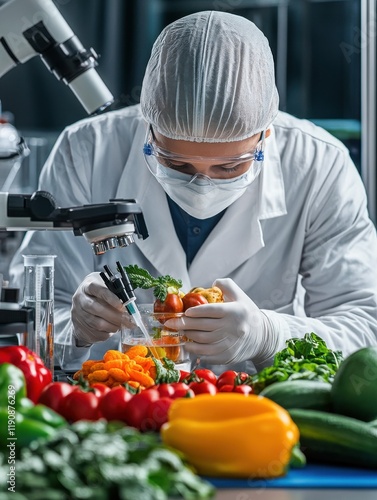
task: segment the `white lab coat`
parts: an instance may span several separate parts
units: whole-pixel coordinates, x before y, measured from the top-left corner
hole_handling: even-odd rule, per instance
[[[230,277],[263,309],[268,310],[281,324],[280,350],[288,337],[301,337],[307,332],[315,332],[325,340],[330,348],[341,349],[345,355],[364,346],[377,344],[377,241],[375,228],[368,217],[364,187],[344,145],[326,132],[309,122],[280,112],[274,123],[271,135],[266,141],[265,161],[261,175],[237,201],[230,206],[200,249],[187,271],[185,254],[175,232],[164,191],[145,166],[142,150],[146,128],[138,105],[81,121],[67,128],[57,142],[42,172],[39,187],[52,193],[61,207],[105,202],[112,198],[134,198],[141,205],[150,236],[124,249],[110,251],[97,258],[84,238],[76,237],[70,232],[28,232],[13,261],[11,269],[14,284],[21,286],[23,269],[22,254],[55,253],[55,327],[56,351],[63,367],[76,370],[86,358],[99,359],[107,349],[117,347],[119,343],[119,332],[107,341],[95,344],[90,348],[77,348],[72,343],[70,312],[72,295],[86,275],[93,271],[100,271],[106,263],[114,268],[118,259],[125,265],[136,264],[147,269],[154,275],[167,274],[182,279],[184,292],[195,286],[209,287],[216,278]],[[300,280],[305,291],[303,314],[297,306],[297,291]],[[139,303],[152,302],[152,292],[136,290]]]

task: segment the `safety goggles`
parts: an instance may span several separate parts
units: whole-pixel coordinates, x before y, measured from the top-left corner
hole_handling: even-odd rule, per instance
[[[143,148],[144,157],[148,167],[151,172],[157,179],[173,185],[177,183],[177,177],[171,174],[172,169],[180,174],[180,179],[187,176],[187,185],[199,180],[202,185],[203,181],[223,189],[234,189],[232,183],[240,177],[246,175],[251,179],[251,182],[259,175],[264,158],[264,150],[265,130],[261,134],[260,139],[255,149],[236,156],[219,157],[199,156],[191,156],[181,155],[164,149],[158,146],[151,125],[149,125],[146,136]],[[221,167],[223,174],[218,177],[213,178],[201,173],[192,174],[188,174],[183,171],[183,167],[201,162],[210,163],[215,166]],[[252,163],[241,175],[230,177],[230,172],[244,163]]]

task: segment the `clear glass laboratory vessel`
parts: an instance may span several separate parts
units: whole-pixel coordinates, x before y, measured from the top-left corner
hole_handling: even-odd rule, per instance
[[[53,375],[54,365],[54,263],[55,255],[23,255],[24,261],[24,303],[25,307],[33,308],[35,313],[34,328],[34,334],[28,337],[27,346],[39,356]]]

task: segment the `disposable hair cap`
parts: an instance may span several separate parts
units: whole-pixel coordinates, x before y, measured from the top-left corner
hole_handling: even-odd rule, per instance
[[[171,139],[201,142],[231,142],[246,139],[260,132],[270,125],[277,113],[279,99],[275,81],[273,57],[267,39],[255,24],[243,17],[223,12],[211,11],[203,11],[181,18],[166,27],[154,43],[143,81],[140,103],[144,119],[153,126],[154,130]]]

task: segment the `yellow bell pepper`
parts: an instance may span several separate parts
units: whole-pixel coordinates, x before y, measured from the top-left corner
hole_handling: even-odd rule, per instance
[[[213,477],[264,478],[278,477],[284,475],[290,462],[292,451],[299,440],[299,430],[285,409],[267,398],[255,395],[244,395],[236,393],[219,393],[215,395],[202,394],[192,399],[181,398],[174,401],[170,408],[168,422],[161,428],[161,435],[164,443],[182,452],[199,474]]]
[[[213,286],[215,287],[207,288],[198,287],[190,289],[190,293],[197,293],[203,296],[208,302],[209,303],[215,303],[224,302],[223,294],[220,288]]]

